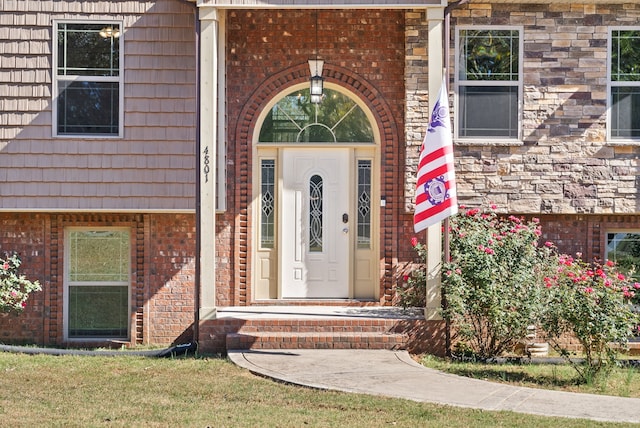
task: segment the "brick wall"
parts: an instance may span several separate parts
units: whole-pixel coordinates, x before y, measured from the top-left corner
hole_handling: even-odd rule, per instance
[[[233,177],[228,186],[229,203],[236,217],[226,216],[222,220],[232,228],[232,236],[225,234],[218,247],[223,250],[228,246],[234,249],[232,264],[234,268],[229,288],[233,297],[233,304],[243,305],[251,301],[250,286],[251,222],[248,207],[251,193],[251,139],[256,126],[256,119],[268,100],[294,84],[308,82],[309,74],[307,60],[315,57],[315,11],[302,10],[268,11],[229,11],[227,18],[227,102],[229,150],[228,176]],[[404,12],[389,10],[354,10],[322,11],[318,11],[318,56],[325,61],[324,76],[327,81],[347,88],[359,96],[374,113],[383,138],[380,149],[381,163],[381,194],[386,197],[387,205],[381,212],[381,302],[390,303],[392,296],[392,273],[397,257],[397,221],[399,213],[403,211],[402,190],[403,171],[397,166],[403,164],[404,82]]]
[[[193,215],[168,214],[43,214],[2,213],[0,217],[0,252],[17,251],[23,260],[23,272],[32,280],[39,280],[43,286],[43,290],[32,295],[28,301],[27,309],[19,316],[0,316],[0,341],[14,343],[63,344],[64,229],[68,227],[126,227],[130,229],[132,242],[131,287],[131,343],[166,344],[191,340],[194,317],[195,219]]]
[[[154,214],[149,216],[149,240],[144,252],[148,260],[148,283],[145,288],[146,312],[148,312],[148,335],[143,340],[148,343],[157,343],[186,342],[192,339],[192,325],[195,318],[195,291],[194,287],[195,275],[195,219],[193,215],[164,215]]]
[[[38,214],[18,214],[0,213],[0,257],[4,258],[5,252],[17,252],[23,262],[19,271],[33,281],[38,280],[45,289],[49,284],[49,265],[51,261],[51,256],[45,245],[47,234],[48,219],[46,215]],[[8,315],[0,315],[0,342],[37,343],[43,343],[44,339],[43,323],[45,317],[49,312],[45,305],[45,301],[43,292],[39,292],[32,295],[27,302],[27,307],[20,316]]]

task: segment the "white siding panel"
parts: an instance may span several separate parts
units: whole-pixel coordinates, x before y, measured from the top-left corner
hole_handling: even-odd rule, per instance
[[[22,209],[89,210],[193,210],[195,206],[195,134],[196,112],[194,12],[192,6],[173,0],[147,1],[88,1],[66,2],[46,0],[11,1],[0,0],[2,11],[0,15],[0,196],[0,210]],[[52,138],[52,24],[55,19],[124,21],[125,78],[124,139]]]

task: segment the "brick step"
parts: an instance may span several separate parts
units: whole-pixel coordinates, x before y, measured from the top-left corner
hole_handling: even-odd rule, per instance
[[[270,320],[250,320],[245,322],[238,326],[236,333],[245,333],[249,334],[257,332],[288,333],[375,333],[380,334],[401,332],[402,328],[398,327],[398,320],[353,319],[349,320],[334,320],[290,319],[288,320],[276,319]]]
[[[228,350],[269,349],[387,349],[391,350],[406,349],[408,337],[403,334],[384,334],[369,332],[325,332],[321,333],[287,332],[255,332],[251,333],[227,333],[226,338],[226,346]]]
[[[628,343],[628,355],[633,356],[640,356],[640,342],[637,341],[633,341]]]

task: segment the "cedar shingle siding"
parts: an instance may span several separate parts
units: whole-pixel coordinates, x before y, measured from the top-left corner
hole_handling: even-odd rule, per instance
[[[36,1],[3,1],[0,17],[0,159],[0,210],[40,209],[45,210],[157,210],[192,211],[195,206],[195,139],[196,105],[195,68],[196,64],[194,11],[191,6],[172,0],[159,1],[78,2]],[[55,19],[79,21],[122,20],[124,31],[124,132],[123,138],[52,137],[52,37]]]

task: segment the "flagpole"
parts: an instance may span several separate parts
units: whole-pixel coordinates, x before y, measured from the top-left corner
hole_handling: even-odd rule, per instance
[[[448,88],[450,63],[450,25],[451,11],[468,3],[471,0],[460,0],[448,4],[445,8],[444,13],[443,34],[442,38],[443,50],[443,68],[444,66],[443,75],[446,78],[442,80],[447,82],[447,92]],[[449,216],[443,221],[443,247],[443,258],[446,264],[451,261],[450,250],[450,233]],[[451,326],[448,320],[445,323],[445,353],[449,358],[451,355]],[[442,301],[443,309],[447,308],[446,292],[442,291]]]
[[[448,74],[450,63],[450,41],[450,10],[453,5],[448,5],[445,9],[444,13],[443,34],[444,32],[442,39],[444,60],[443,81],[447,83],[447,92],[448,88],[449,78]],[[443,258],[445,263],[450,263],[450,244],[449,221],[449,217],[446,217],[443,223]],[[445,320],[445,357],[452,357],[451,340],[451,323],[448,317]],[[443,310],[447,310],[448,308],[447,293],[443,284],[441,297]]]
[[[442,62],[445,50],[444,35],[445,8],[427,8],[427,17],[429,28],[429,52],[441,51],[441,55],[431,57],[429,72],[429,122],[420,151],[417,172],[414,219],[414,232],[418,233],[426,229],[426,243],[428,250],[426,263],[427,275],[426,287],[427,299],[424,310],[426,320],[442,320],[440,312],[447,302],[443,301],[442,276],[442,267],[444,259],[449,260],[449,239],[447,235],[449,227],[446,218],[456,213],[458,208],[457,202],[450,113],[448,97],[448,73]],[[445,348],[450,350],[449,329],[445,323],[446,341]]]
[[[447,94],[448,96],[449,86],[449,78],[448,74],[450,62],[449,56],[450,54],[449,42],[450,30],[450,5],[445,8],[443,31],[443,53],[444,57],[443,80],[446,86]],[[450,254],[450,242],[449,217],[446,217],[443,222],[443,259],[445,263],[449,263],[451,261]],[[448,318],[445,318],[445,357],[451,357],[451,324]],[[441,293],[441,299],[443,310],[447,310],[448,308],[447,294],[444,286],[442,286]]]

